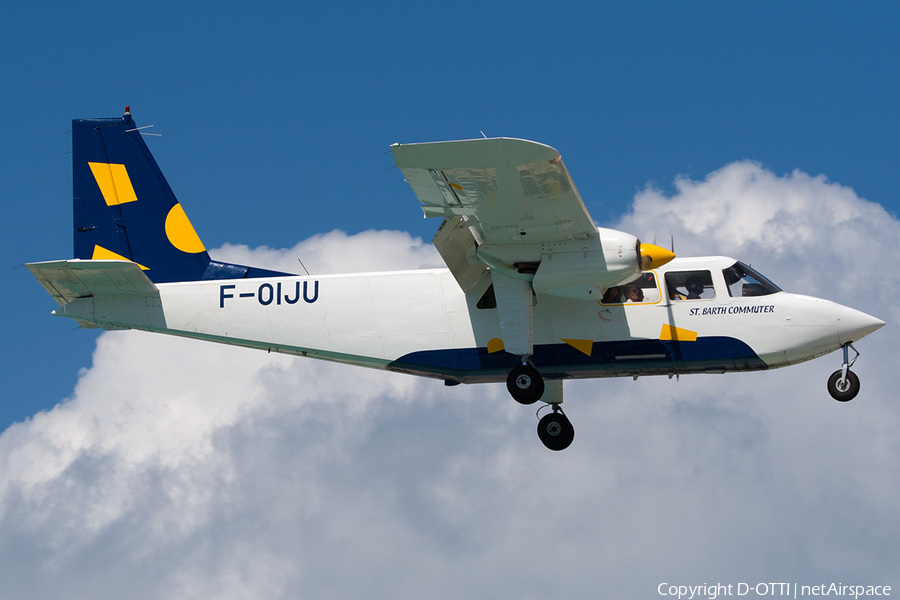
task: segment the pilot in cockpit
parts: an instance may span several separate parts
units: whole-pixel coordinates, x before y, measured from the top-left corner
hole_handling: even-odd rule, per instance
[[[699,277],[694,276],[687,279],[685,286],[688,293],[687,299],[691,300],[696,299],[701,299],[701,294],[703,293],[704,289],[703,283]]]

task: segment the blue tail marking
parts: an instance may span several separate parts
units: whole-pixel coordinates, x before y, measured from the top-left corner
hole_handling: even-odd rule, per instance
[[[82,259],[119,258],[137,262],[152,281],[158,283],[212,279],[227,279],[282,276],[291,274],[240,265],[218,262],[211,259],[154,159],[127,107],[123,118],[73,120],[73,174],[74,256]]]

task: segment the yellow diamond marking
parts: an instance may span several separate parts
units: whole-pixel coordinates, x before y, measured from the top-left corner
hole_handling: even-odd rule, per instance
[[[97,163],[89,162],[91,170],[107,205],[112,206],[137,201],[136,195],[124,164]]]

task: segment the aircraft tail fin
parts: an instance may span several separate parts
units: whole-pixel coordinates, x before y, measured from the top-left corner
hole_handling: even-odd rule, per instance
[[[76,258],[126,260],[136,262],[154,283],[287,275],[283,273],[213,261],[187,217],[143,139],[140,131],[127,106],[123,118],[73,120],[74,253]]]

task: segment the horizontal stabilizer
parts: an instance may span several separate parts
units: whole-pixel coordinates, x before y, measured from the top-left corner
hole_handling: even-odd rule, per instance
[[[76,299],[88,297],[132,297],[158,295],[158,290],[136,262],[112,260],[85,260],[74,259],[67,260],[32,263],[25,265],[61,307]]]

